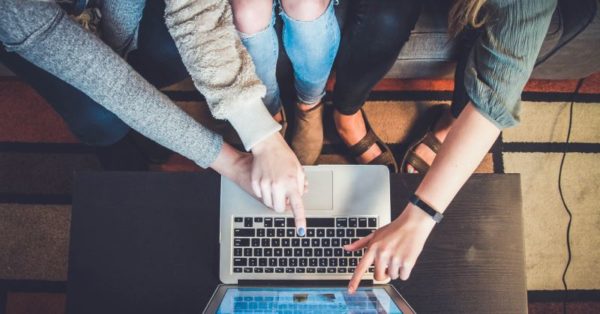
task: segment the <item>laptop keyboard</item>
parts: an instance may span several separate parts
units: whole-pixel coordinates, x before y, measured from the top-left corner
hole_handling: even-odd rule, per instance
[[[378,222],[376,217],[361,216],[359,217],[307,218],[307,228],[305,237],[297,236],[293,218],[275,217],[234,217],[233,238],[233,273],[310,273],[346,274],[353,273],[365,249],[352,252],[344,251],[343,246],[352,243],[360,238],[368,235],[377,228]],[[373,266],[368,270],[373,273]]]

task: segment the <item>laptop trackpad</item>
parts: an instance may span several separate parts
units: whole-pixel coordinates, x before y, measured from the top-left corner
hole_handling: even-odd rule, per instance
[[[326,170],[316,170],[314,171],[307,171],[306,174],[308,181],[308,192],[303,196],[304,204],[306,210],[333,210],[333,172]]]

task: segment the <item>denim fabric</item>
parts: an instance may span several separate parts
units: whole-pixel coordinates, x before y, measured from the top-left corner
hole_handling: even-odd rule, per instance
[[[298,100],[304,103],[311,104],[319,103],[325,93],[325,86],[338,50],[340,39],[340,32],[333,6],[335,1],[332,0],[324,13],[315,20],[307,21],[299,21],[289,17],[282,9],[279,14],[283,21],[283,27],[282,34],[283,46],[287,53],[294,69],[295,84]],[[267,93],[264,99],[265,104],[270,112],[274,114],[278,112],[281,105],[280,93],[276,77],[276,66],[278,55],[278,38],[274,27],[275,21],[275,10],[278,5],[274,4],[273,18],[269,26],[260,32],[251,35],[240,33],[243,43],[252,57],[258,75],[267,88]]]
[[[276,4],[274,3],[273,8],[273,12],[270,24],[263,30],[257,33],[250,35],[239,32],[241,40],[251,56],[255,67],[256,73],[259,78],[266,87],[267,91],[263,101],[270,114],[274,115],[280,110],[281,106],[280,92],[276,76],[276,68],[279,55],[279,50],[277,34],[275,28],[275,12]]]

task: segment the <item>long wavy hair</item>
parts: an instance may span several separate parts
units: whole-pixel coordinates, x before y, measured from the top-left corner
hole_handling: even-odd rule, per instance
[[[474,28],[480,27],[487,21],[487,15],[481,9],[484,7],[487,0],[455,0],[449,12],[448,21],[448,29],[451,37],[455,37],[464,27],[468,25]]]

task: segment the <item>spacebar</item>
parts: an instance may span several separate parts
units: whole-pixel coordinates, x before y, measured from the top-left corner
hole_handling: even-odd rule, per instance
[[[307,218],[307,227],[335,227],[335,219],[333,218]]]

